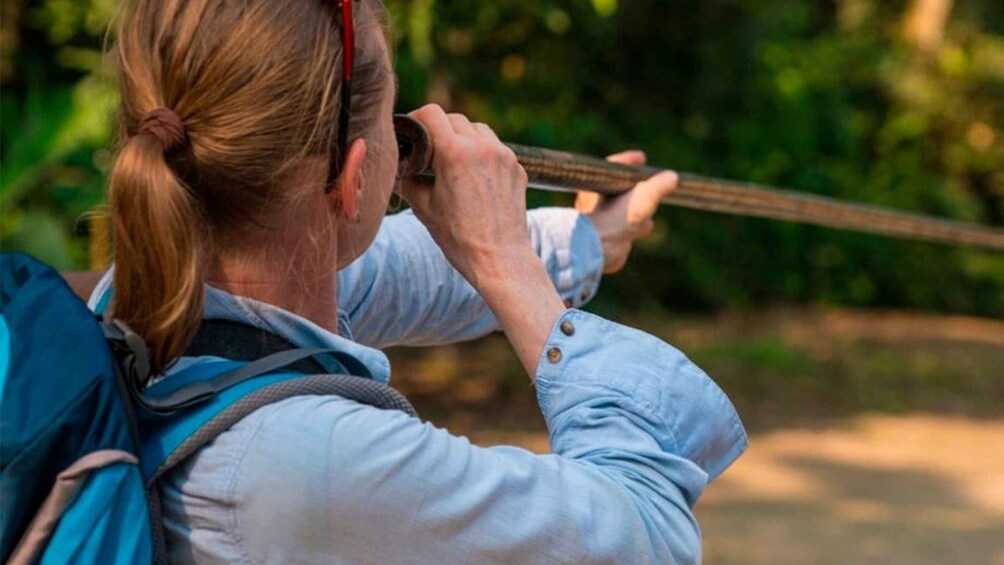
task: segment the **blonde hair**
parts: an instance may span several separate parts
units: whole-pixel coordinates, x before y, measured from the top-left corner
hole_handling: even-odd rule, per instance
[[[310,156],[332,154],[337,138],[342,46],[335,4],[332,0],[128,0],[120,17],[114,44],[122,96],[120,114],[121,147],[109,179],[109,198],[115,259],[114,292],[110,315],[129,324],[149,345],[155,370],[160,372],[185,351],[200,323],[204,305],[203,286],[215,238],[262,228],[298,195],[293,190],[279,191]],[[387,69],[383,52],[367,37],[383,16],[382,7],[374,0],[356,11],[357,45],[350,139],[373,123]],[[183,124],[188,141],[179,150],[167,152],[156,136],[137,131],[145,115],[161,107],[175,112]]]

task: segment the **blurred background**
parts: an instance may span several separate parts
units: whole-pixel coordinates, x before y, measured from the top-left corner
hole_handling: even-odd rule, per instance
[[[661,336],[692,356],[732,396],[751,433],[751,449],[699,503],[707,563],[1004,563],[1004,256],[992,253],[686,210],[664,209],[653,236],[637,247],[625,272],[606,278],[589,309]],[[400,111],[431,101],[490,124],[506,140],[602,155],[628,148],[643,148],[653,164],[1004,227],[1004,3],[999,0],[705,0],[688,2],[595,0],[387,0],[394,30]],[[100,223],[88,220],[102,206],[104,178],[114,155],[116,88],[101,57],[104,32],[117,0],[3,0],[0,16],[0,234],[3,250],[24,250],[64,270],[103,267],[108,260]],[[496,336],[475,343],[425,350],[391,350],[398,385],[413,397],[428,418],[484,445],[511,443],[546,452],[548,439],[532,393],[504,338]],[[567,196],[531,193],[530,205],[569,205]]]

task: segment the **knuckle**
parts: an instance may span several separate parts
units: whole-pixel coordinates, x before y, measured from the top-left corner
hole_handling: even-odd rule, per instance
[[[457,144],[462,146],[465,153],[470,156],[479,156],[481,153],[481,147],[478,139],[467,137],[458,137],[459,143]]]
[[[487,164],[491,163],[494,159],[494,155],[490,145],[479,139],[473,139],[469,145],[471,156]]]
[[[500,157],[506,165],[522,168],[516,155],[509,147],[501,143],[498,143],[499,153]]]
[[[426,117],[438,114],[444,113],[441,107],[437,104],[433,103],[429,103],[424,105],[411,113],[415,116],[419,116]]]
[[[525,168],[517,164],[518,169],[517,170],[518,179],[522,185],[528,184],[529,178]]]
[[[453,165],[463,160],[463,149],[456,144],[450,143],[443,147],[439,153],[443,163],[447,165]]]
[[[465,138],[459,137],[451,137],[443,146],[444,159],[447,163],[454,164],[470,160],[472,156],[476,154],[475,149]]]
[[[516,155],[512,149],[499,141],[498,145],[505,159],[506,159],[512,163],[518,164],[518,159]]]

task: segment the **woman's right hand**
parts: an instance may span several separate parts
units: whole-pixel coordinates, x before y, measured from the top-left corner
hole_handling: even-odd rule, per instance
[[[472,122],[460,113],[446,114],[439,105],[429,104],[411,113],[428,131],[434,150],[432,165],[436,176],[435,184],[431,186],[412,180],[402,181],[401,193],[453,265],[479,290],[486,277],[503,276],[506,266],[535,255],[530,244],[526,215],[526,196],[527,177],[512,151],[504,145],[487,125]]]
[[[535,379],[536,368],[553,326],[565,308],[544,266],[530,244],[526,214],[527,177],[512,151],[502,143],[488,126],[471,122],[460,114],[446,114],[438,105],[428,105],[410,114],[427,128],[433,147],[433,167],[436,178],[433,186],[411,181],[402,181],[401,193],[454,267],[472,284],[492,310],[531,379]]]

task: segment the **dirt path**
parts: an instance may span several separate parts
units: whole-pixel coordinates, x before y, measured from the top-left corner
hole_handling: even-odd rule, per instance
[[[929,416],[863,416],[825,430],[780,430],[753,437],[749,452],[711,487],[698,506],[698,516],[704,528],[706,563],[781,564],[877,563],[886,564],[1004,564],[1004,420],[982,421]]]

